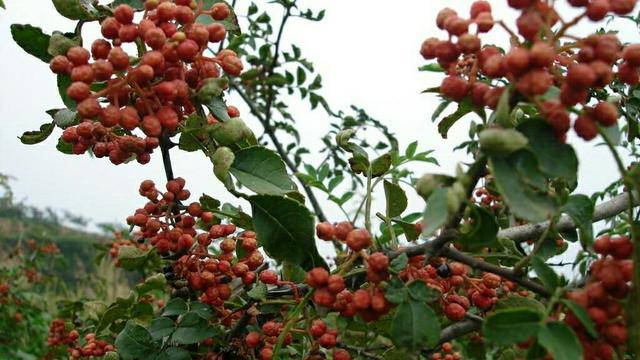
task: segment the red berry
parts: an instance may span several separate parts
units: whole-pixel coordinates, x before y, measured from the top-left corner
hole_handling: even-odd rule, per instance
[[[89,85],[83,82],[73,82],[68,88],[66,92],[68,97],[77,102],[81,101],[89,97],[91,93]]]
[[[333,353],[333,359],[336,360],[351,360],[350,354],[346,350],[342,349],[335,349]]]
[[[595,120],[599,122],[602,126],[608,127],[613,125],[617,122],[618,116],[618,112],[617,108],[614,104],[607,102],[599,102],[594,108],[592,114]]]
[[[609,0],[591,0],[587,6],[587,16],[590,20],[597,21],[604,19],[610,9],[610,5]]]
[[[67,58],[76,66],[83,65],[87,64],[90,58],[90,52],[85,49],[79,46],[71,47],[67,52]]]
[[[460,101],[466,96],[469,90],[469,86],[467,81],[461,77],[455,76],[448,76],[443,79],[440,87],[440,91],[444,97],[452,99],[456,101]]]
[[[318,237],[319,238],[326,241],[330,241],[334,239],[335,233],[335,228],[331,223],[327,222],[323,222],[316,225],[316,233]]]
[[[591,140],[597,136],[598,130],[594,120],[589,115],[583,114],[578,117],[575,122],[574,127],[576,134],[582,138],[587,141]]]
[[[346,242],[348,247],[355,252],[359,251],[368,247],[371,245],[372,241],[371,235],[369,233],[366,229],[358,229],[350,231],[346,238]]]
[[[134,16],[134,9],[130,6],[126,4],[121,4],[115,8],[113,13],[116,20],[122,24],[131,24],[133,20]]]
[[[265,270],[260,273],[259,278],[263,283],[268,284],[275,285],[278,281],[278,276],[276,272],[272,270]]]
[[[50,68],[53,73],[60,74],[68,74],[71,70],[73,66],[73,65],[66,56],[60,55],[56,55],[50,62]]]
[[[329,274],[327,270],[320,267],[318,267],[311,270],[306,274],[305,278],[305,282],[311,287],[317,289],[323,287],[327,284],[329,278]]]
[[[369,294],[366,290],[360,289],[353,293],[353,303],[354,307],[358,310],[364,310],[368,309],[371,303],[371,299]]]
[[[522,36],[528,40],[534,40],[538,35],[542,28],[544,24],[542,18],[538,12],[530,11],[525,12],[517,19],[516,24],[519,32]]]
[[[114,69],[119,71],[126,69],[129,65],[129,57],[127,53],[120,47],[114,47],[109,53],[108,58],[109,62],[113,65]]]
[[[491,13],[491,6],[489,2],[484,0],[479,0],[474,2],[473,2],[470,9],[470,15],[472,19],[474,19],[480,14],[485,12],[490,13]]]
[[[534,0],[508,0],[508,5],[516,9],[523,9],[529,7],[533,4]]]
[[[329,349],[335,347],[336,343],[337,343],[336,336],[331,334],[326,333],[321,336],[319,340],[319,344],[323,347]]]
[[[585,64],[575,64],[570,66],[567,72],[566,79],[567,83],[573,88],[578,89],[586,89],[592,86],[596,80],[596,75],[593,69],[589,65]]]
[[[440,41],[440,40],[434,37],[432,37],[423,41],[422,45],[421,46],[420,53],[423,57],[423,58],[427,60],[434,59],[436,56],[436,47]]]
[[[459,321],[465,318],[466,312],[465,308],[464,308],[460,305],[456,303],[450,303],[448,304],[447,304],[444,310],[445,316],[449,319],[453,321]]]
[[[229,16],[231,11],[230,10],[228,6],[224,3],[220,2],[215,4],[214,5],[211,10],[211,16],[216,20],[221,21],[225,19]]]
[[[330,276],[329,277],[327,281],[327,288],[331,293],[336,294],[337,294],[343,291],[346,287],[344,279],[341,275],[335,274]]]

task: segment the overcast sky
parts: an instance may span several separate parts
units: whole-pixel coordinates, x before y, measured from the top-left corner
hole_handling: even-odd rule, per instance
[[[470,1],[417,0],[411,1],[332,0],[321,2],[326,10],[326,19],[318,23],[296,19],[292,21],[284,37],[284,43],[298,43],[306,57],[313,61],[324,80],[323,94],[335,109],[347,109],[350,104],[361,106],[372,116],[381,120],[397,133],[403,148],[416,139],[420,141],[420,149],[433,149],[443,167],[427,166],[422,170],[451,173],[458,162],[465,159],[463,152],[452,152],[452,148],[466,138],[470,117],[460,121],[451,131],[448,140],[441,139],[429,117],[439,102],[434,95],[419,93],[425,88],[439,85],[441,74],[419,73],[416,68],[424,63],[418,52],[422,39],[431,36],[445,36],[436,28],[434,20],[438,9],[450,5],[466,15]],[[159,153],[153,155],[152,163],[144,166],[134,164],[115,166],[105,159],[64,155],[55,150],[59,130],[45,142],[34,146],[22,145],[17,138],[23,131],[37,129],[39,125],[50,120],[44,111],[63,106],[56,90],[55,78],[50,72],[47,65],[25,53],[12,41],[9,29],[11,23],[30,23],[42,27],[48,33],[54,30],[72,31],[74,25],[57,14],[49,1],[6,0],[7,11],[0,11],[0,42],[2,49],[0,60],[0,172],[18,178],[12,185],[17,197],[37,206],[65,209],[100,222],[120,222],[144,201],[136,194],[139,182],[148,178],[162,184],[164,176]],[[617,172],[611,157],[604,147],[595,147],[595,142],[585,143],[571,135],[570,141],[577,149],[581,161],[578,191],[589,194],[616,179]],[[175,173],[187,179],[187,187],[195,194],[207,193],[227,201],[232,200],[212,175],[210,163],[199,153],[181,153],[173,151]],[[320,148],[319,137],[328,130],[328,119],[322,110],[310,112],[308,103],[300,103],[296,96],[291,103],[304,143],[316,150]],[[496,18],[514,19],[504,0],[491,1]],[[638,39],[637,30],[629,23],[615,24],[624,40]],[[414,196],[410,201],[411,210],[421,210],[424,203]],[[504,42],[505,35],[495,30],[490,37],[493,43]],[[342,220],[336,210],[329,208],[330,220]],[[582,35],[596,27],[588,22],[582,29]],[[231,97],[230,104],[240,105],[239,99]],[[241,12],[246,8],[246,1],[241,1]],[[253,126],[259,134],[260,126]]]

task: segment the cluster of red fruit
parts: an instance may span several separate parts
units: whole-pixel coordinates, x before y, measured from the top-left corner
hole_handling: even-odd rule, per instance
[[[483,46],[478,34],[489,32],[497,22],[493,20],[491,6],[488,1],[478,0],[471,5],[470,18],[462,18],[452,9],[446,8],[439,12],[436,21],[438,27],[448,32],[450,40],[429,38],[424,41],[420,53],[426,59],[436,59],[448,76],[442,80],[440,91],[444,97],[457,101],[468,97],[477,106],[496,109],[500,97],[507,88],[492,80],[505,78],[514,85],[518,93],[539,107],[540,113],[551,125],[560,141],[564,141],[571,124],[568,108],[580,104],[584,105],[574,124],[575,133],[588,141],[597,135],[597,122],[606,127],[617,123],[618,113],[615,104],[601,102],[592,107],[587,105],[590,90],[606,87],[615,79],[614,67],[617,67],[617,79],[630,85],[638,83],[638,67],[640,63],[640,45],[623,46],[614,34],[594,35],[565,44],[560,43],[567,30],[585,15],[592,20],[602,20],[610,11],[623,16],[633,10],[636,0],[568,0],[575,7],[586,7],[583,14],[573,22],[562,21],[553,7],[547,1],[533,0],[508,0],[509,6],[522,11],[516,22],[517,30],[523,41],[512,30],[512,49],[505,55],[495,46]],[[560,89],[559,99],[545,100],[541,98],[554,85]],[[555,34],[550,29],[558,23],[564,24]],[[470,24],[475,24],[475,34],[470,32]],[[620,58],[625,61],[617,65]]]
[[[270,360],[273,356],[273,347],[277,342],[278,337],[282,331],[283,324],[275,321],[268,321],[262,325],[261,332],[253,331],[248,333],[244,338],[244,342],[249,349],[256,349],[261,347],[258,358],[262,360]],[[329,329],[324,321],[317,319],[312,322],[307,331],[314,341],[312,353],[320,354],[318,350],[321,347],[327,349],[332,349],[336,347],[338,334],[337,329]],[[352,358],[347,350],[336,348],[333,352],[333,358],[337,360],[349,360]],[[290,344],[293,340],[291,333],[287,333],[282,344],[286,345]]]
[[[179,202],[186,200],[191,196],[190,192],[184,188],[186,180],[179,178],[167,182],[166,189],[164,193],[157,189],[154,182],[150,180],[142,181],[138,192],[149,200],[143,207],[136,210],[134,215],[127,217],[127,224],[139,226],[139,231],[132,236],[136,240],[148,241],[161,255],[169,252],[180,253],[189,250],[194,243],[194,239],[197,235],[196,226],[199,218],[203,224],[211,224],[215,219],[214,215],[210,212],[203,211],[201,205],[196,202],[189,205],[185,210],[181,211]],[[210,243],[210,239],[206,234],[197,238],[201,242],[200,251],[206,253],[206,248]]]
[[[134,9],[126,4],[120,5],[113,10],[113,17],[104,18],[101,24],[101,31],[104,38],[95,40],[91,47],[91,52],[79,46],[69,48],[65,55],[55,56],[50,63],[51,70],[57,74],[70,75],[72,83],[67,90],[68,97],[77,102],[77,113],[81,120],[79,125],[66,128],[61,136],[64,141],[73,145],[73,153],[82,154],[91,148],[96,157],[107,157],[115,164],[120,164],[134,157],[139,163],[144,164],[150,162],[150,154],[159,144],[159,137],[173,135],[186,115],[194,113],[195,107],[190,98],[192,92],[201,88],[206,80],[220,77],[219,66],[227,75],[238,76],[242,70],[242,62],[232,50],[222,50],[214,58],[202,55],[210,42],[216,43],[224,39],[226,32],[225,27],[219,22],[206,25],[195,23],[198,16],[210,16],[216,21],[223,21],[229,17],[230,9],[224,2],[215,3],[211,9],[202,8],[202,3],[190,0],[161,1],[157,0],[146,0],[144,16],[138,24],[134,22]],[[121,45],[137,42],[138,58],[133,60]],[[146,138],[139,137],[132,132],[137,128],[141,129]],[[103,108],[101,102],[109,102]],[[89,63],[91,56],[95,61]]]
[[[334,225],[329,222],[323,222],[316,225],[316,234],[321,240],[330,241],[338,241],[345,242],[349,248],[355,252],[368,248],[372,243],[372,237],[366,229],[354,229],[353,225],[348,221],[343,221]]]
[[[392,305],[386,299],[380,283],[389,278],[389,258],[380,252],[376,252],[366,257],[367,269],[367,279],[370,286],[365,289],[359,289],[352,292],[346,288],[345,281],[342,275],[338,274],[330,275],[325,268],[314,268],[306,274],[305,281],[309,286],[315,289],[313,300],[316,305],[326,307],[339,312],[342,316],[351,317],[358,315],[365,321],[369,322],[377,319],[391,311]]]
[[[628,339],[623,303],[630,289],[630,283],[632,279],[633,263],[630,257],[633,251],[633,245],[628,236],[611,237],[608,235],[603,235],[594,242],[594,250],[602,256],[590,266],[590,276],[584,289],[568,293],[567,297],[587,309],[588,314],[600,335],[598,339],[592,338],[581,323],[572,312],[568,312],[565,320],[576,332],[584,349],[585,359],[594,360],[610,360],[614,358],[615,349],[625,345]]]
[[[90,358],[104,356],[106,353],[115,349],[113,345],[109,344],[105,341],[96,339],[95,333],[89,333],[84,338],[84,345],[79,345],[78,340],[80,336],[78,331],[74,329],[74,330],[67,331],[64,319],[54,319],[51,324],[49,329],[48,342],[49,347],[67,346],[67,351],[71,359]]]
[[[475,306],[480,312],[485,312],[491,309],[499,297],[517,290],[517,285],[513,282],[504,280],[498,275],[491,273],[485,273],[479,278],[472,277],[467,266],[457,262],[446,263],[436,259],[433,264],[424,265],[424,256],[415,256],[410,258],[407,268],[400,272],[400,277],[404,282],[423,281],[431,288],[441,293],[441,307],[444,314],[450,321],[459,321],[464,319],[471,306]],[[517,292],[522,296],[527,296],[527,292]]]
[[[482,187],[475,190],[474,194],[476,198],[477,203],[490,208],[495,211],[498,211],[503,208],[502,197],[489,191],[486,187]]]
[[[439,352],[432,353],[431,360],[458,360],[462,359],[462,355],[459,351],[455,351],[453,346],[450,342],[446,342],[441,345]]]

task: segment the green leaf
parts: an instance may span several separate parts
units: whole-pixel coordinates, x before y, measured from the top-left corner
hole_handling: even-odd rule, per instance
[[[203,103],[210,111],[213,116],[217,119],[224,122],[230,120],[230,118],[227,112],[227,107],[222,96],[216,97],[210,97],[207,102]]]
[[[196,314],[202,318],[206,320],[210,320],[213,316],[213,312],[212,307],[208,305],[197,301],[191,301],[190,304],[191,312]]]
[[[141,267],[145,263],[151,252],[151,250],[142,250],[137,247],[133,246],[123,246],[119,248],[118,257],[118,261],[121,267],[128,270],[135,269]]]
[[[253,299],[258,300],[262,300],[266,299],[267,293],[267,287],[264,283],[260,282],[257,282],[255,286],[246,294]]]
[[[536,335],[544,319],[544,314],[536,309],[530,308],[509,308],[511,309],[499,310],[487,317],[483,325],[483,334],[486,339],[498,345],[509,345],[525,341],[531,337]]]
[[[189,312],[182,317],[176,329],[171,336],[171,341],[177,344],[195,344],[215,335],[217,333],[216,329],[209,325],[208,321],[204,319],[197,314],[192,312]]]
[[[128,321],[125,327],[118,335],[115,341],[115,344],[118,350],[120,357],[125,360],[130,359],[137,359],[144,358],[155,350],[155,346],[153,344],[153,340],[149,331],[142,326],[136,324],[132,321]]]
[[[427,206],[423,218],[423,230],[422,234],[425,236],[429,236],[445,224],[449,217],[448,208],[448,189],[439,188],[434,190],[427,200]]]
[[[438,124],[438,130],[442,137],[446,139],[449,129],[459,120],[464,116],[470,113],[476,111],[480,110],[472,103],[470,99],[466,98],[458,104],[458,108],[455,112],[443,118]]]
[[[167,317],[159,317],[152,320],[151,324],[149,325],[148,330],[154,341],[161,341],[163,338],[171,335],[175,329],[175,322],[171,319]]]
[[[391,218],[393,217],[400,216],[407,207],[407,198],[405,193],[399,185],[384,180],[384,188],[386,200],[386,215]]]
[[[0,0],[0,7],[4,9],[6,9],[5,5],[3,1],[4,0]]]
[[[532,259],[531,264],[538,277],[546,289],[553,293],[558,286],[560,285],[560,281],[558,276],[555,272],[550,266],[546,264],[544,260],[537,256]]]
[[[154,360],[191,360],[192,358],[190,352],[184,349],[176,347],[168,347],[163,350],[155,356]]]
[[[422,66],[417,69],[420,71],[439,72],[444,72],[444,69],[437,63],[430,63],[432,64],[427,64]]]
[[[573,301],[566,299],[561,299],[560,302],[568,308],[573,314],[582,324],[589,334],[594,338],[598,338],[598,333],[596,329],[595,325],[588,314],[587,310],[577,303]]]
[[[10,27],[11,33],[14,40],[24,51],[31,55],[32,55],[45,62],[49,62],[53,57],[48,52],[48,48],[50,36],[44,33],[40,28],[27,24],[12,24]]]
[[[55,126],[53,123],[47,123],[40,126],[39,130],[31,131],[24,132],[22,136],[18,137],[23,144],[31,145],[39,143],[47,139],[51,134]]]
[[[54,31],[50,37],[47,52],[52,56],[62,55],[66,55],[69,49],[75,46],[80,45],[79,38],[76,37],[72,38],[66,35],[59,32]],[[68,35],[72,36],[73,34]]]
[[[510,117],[511,109],[510,105],[511,91],[511,87],[506,87],[503,92],[498,102],[496,110],[492,114],[493,121],[501,125],[505,128],[509,128],[513,126]]]
[[[253,146],[242,149],[235,153],[235,160],[230,169],[230,173],[237,179],[239,183],[251,190],[259,194],[283,195],[292,192],[296,191],[296,187],[288,174],[284,163],[280,157],[273,151],[261,146]]]
[[[136,290],[139,295],[143,295],[151,291],[155,290],[159,290],[163,289],[166,284],[166,279],[163,273],[159,273],[149,277],[142,283],[136,285]]]
[[[126,4],[134,8],[135,9],[140,10],[144,9],[144,0],[116,0],[110,5],[114,7],[121,4]]]
[[[403,282],[398,279],[392,279],[389,285],[385,289],[384,295],[386,299],[390,302],[395,304],[399,304],[404,303],[408,301],[409,297],[408,291]]]
[[[390,337],[395,346],[410,351],[418,351],[424,349],[433,348],[437,345],[440,338],[440,325],[437,317],[434,311],[425,302],[409,301],[399,305],[397,309],[390,328]]]
[[[485,208],[478,206],[473,206],[471,209],[471,217],[473,221],[471,229],[467,232],[462,233],[459,240],[467,249],[474,250],[490,246],[496,239],[499,228],[496,217]]]
[[[522,164],[528,155],[527,151],[520,151],[507,157],[499,156],[495,156],[490,158],[489,164],[497,186],[501,194],[503,194],[505,201],[515,215],[531,222],[540,222],[549,218],[560,209],[555,199],[550,197],[545,193],[532,187],[528,182],[531,181],[531,177],[525,176],[537,176],[536,170],[530,168],[527,174],[520,173],[518,164]]]
[[[71,79],[69,75],[57,75],[57,83],[58,89],[60,96],[63,101],[64,105],[68,108],[72,110],[76,110],[76,103],[72,99],[68,97],[66,92],[68,88],[72,83]]]
[[[58,12],[65,17],[72,20],[93,20],[97,14],[95,10],[90,4],[90,0],[53,0],[53,4]]]
[[[166,304],[161,315],[165,316],[169,316],[180,315],[185,314],[188,310],[187,304],[183,299],[179,298],[173,298]]]
[[[302,67],[298,67],[297,70],[297,84],[300,85],[304,83],[306,79],[306,73],[304,69]]]
[[[272,258],[278,261],[286,261],[301,266],[305,271],[317,266],[328,267],[316,249],[313,217],[309,210],[297,201],[284,197],[268,195],[256,195],[249,198],[252,207],[253,223],[258,238],[266,253]]]
[[[535,309],[543,313],[546,310],[544,305],[540,302],[532,298],[511,294],[510,294],[505,297],[500,298],[495,305],[495,309],[498,310],[511,308],[526,307]]]
[[[401,253],[401,254],[393,259],[390,263],[390,268],[389,266],[390,271],[395,272],[393,273],[398,273],[405,269],[408,264],[408,257],[405,253]]]
[[[402,229],[408,241],[414,241],[418,239],[420,235],[417,230],[414,223],[405,221],[403,220],[396,219],[392,219],[392,222],[398,224]]]
[[[199,198],[199,202],[204,210],[206,211],[210,211],[215,210],[220,208],[221,202],[218,200],[208,195],[204,194]]]
[[[561,178],[567,181],[571,188],[575,188],[577,180],[578,160],[574,150],[570,145],[561,143],[557,141],[552,129],[548,124],[542,121],[532,121],[523,122],[517,129],[529,139],[528,146],[535,155],[538,162],[538,168],[550,178]]]
[[[384,175],[389,169],[391,165],[392,159],[390,153],[385,153],[371,162],[371,173],[373,178],[378,177]]]
[[[582,347],[577,337],[571,328],[569,328],[566,324],[559,322],[548,322],[545,326],[541,327],[538,333],[538,343],[548,350],[555,360],[568,360],[583,359],[583,354]]]
[[[413,281],[407,285],[409,296],[416,301],[423,302],[433,302],[441,297],[441,293],[436,290],[432,288],[427,286],[425,282],[421,280]]]
[[[584,247],[593,244],[593,226],[592,222],[594,207],[594,203],[588,196],[580,194],[576,194],[570,196],[567,202],[562,208],[562,212],[568,214],[574,221],[578,227],[581,241]]]

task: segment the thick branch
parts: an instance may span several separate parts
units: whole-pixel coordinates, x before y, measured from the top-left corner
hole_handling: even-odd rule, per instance
[[[498,237],[505,237],[517,242],[524,242],[539,237],[549,227],[549,221],[535,224],[527,224],[502,230],[498,232]],[[628,207],[629,203],[629,193],[624,193],[615,197],[610,200],[600,204],[595,207],[593,215],[593,221],[596,222],[601,220],[610,218],[625,211]],[[571,217],[567,215],[563,215],[558,222],[555,228],[559,231],[564,231],[577,228],[577,226]],[[636,199],[634,206],[639,205]]]
[[[167,135],[163,135],[160,140],[160,148],[162,156],[163,161],[163,165],[167,181],[170,181],[174,179],[174,177],[171,160],[169,150],[171,147],[171,142]]]
[[[481,317],[471,314],[467,314],[466,319],[455,323],[442,329],[440,338],[439,345],[478,330],[481,328],[483,320]]]

